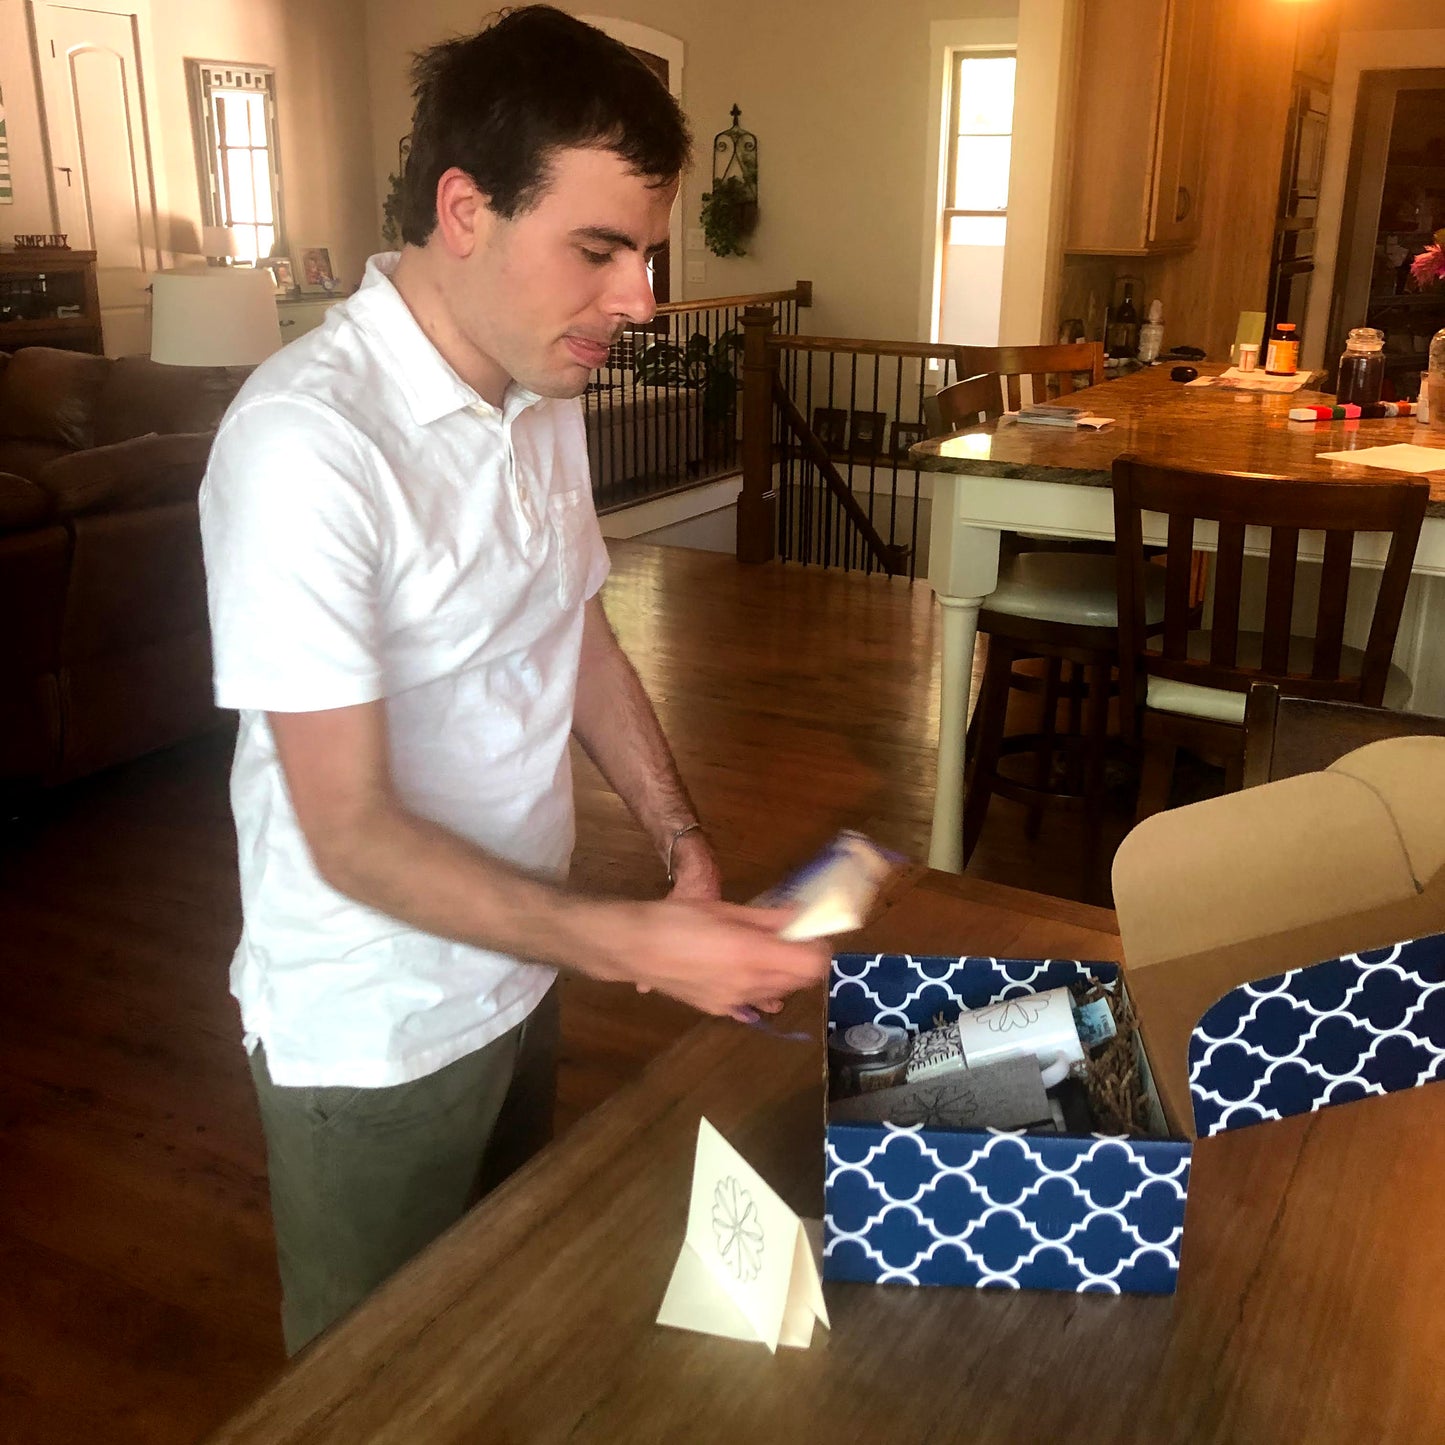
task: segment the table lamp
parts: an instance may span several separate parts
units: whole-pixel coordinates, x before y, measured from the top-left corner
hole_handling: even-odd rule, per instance
[[[201,236],[201,250],[209,265],[225,267],[235,265],[243,253],[236,232],[228,226],[203,226]]]
[[[171,270],[152,277],[152,360],[169,365],[205,367],[249,367],[260,363],[280,348],[281,340],[273,280],[268,270],[227,267],[188,272]]]

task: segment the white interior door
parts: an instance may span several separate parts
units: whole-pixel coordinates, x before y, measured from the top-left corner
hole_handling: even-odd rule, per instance
[[[143,353],[149,350],[148,282],[150,273],[160,268],[156,195],[144,109],[137,15],[38,0],[32,0],[57,229],[68,234],[71,248],[95,250],[105,350],[108,355]]]

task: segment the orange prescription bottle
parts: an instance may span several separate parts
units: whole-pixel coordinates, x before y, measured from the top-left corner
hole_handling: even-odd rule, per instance
[[[1298,370],[1300,344],[1296,324],[1282,321],[1276,327],[1267,344],[1265,370],[1267,374],[1283,376],[1296,374]]]

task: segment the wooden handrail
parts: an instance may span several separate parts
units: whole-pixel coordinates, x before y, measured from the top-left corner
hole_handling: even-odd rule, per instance
[[[657,316],[674,315],[705,310],[735,308],[742,309],[751,305],[764,305],[780,301],[795,301],[800,308],[812,307],[812,281],[799,280],[792,289],[674,302],[660,303],[655,310]]]
[[[958,361],[962,347],[948,344],[789,335],[771,335],[766,340],[771,351],[825,351],[846,354],[859,354]]]

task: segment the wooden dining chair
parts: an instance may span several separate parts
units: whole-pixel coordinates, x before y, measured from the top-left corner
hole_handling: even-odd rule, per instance
[[[1445,736],[1445,718],[1349,703],[1297,697],[1282,693],[1277,685],[1255,683],[1247,695],[1244,726],[1243,786],[1252,787],[1281,778],[1324,770],[1345,755],[1374,741],[1407,736]]]
[[[1082,342],[1050,345],[985,347],[966,345],[958,349],[959,374],[971,377],[987,373],[998,378],[1003,405],[1008,411],[1018,411],[1023,404],[1022,379],[1028,376],[1031,388],[1030,401],[1035,403],[1069,397],[1076,389],[1075,377],[1087,375],[1086,385],[1097,385],[1105,380],[1104,351],[1102,342]]]
[[[925,399],[931,435],[943,435],[998,418],[1004,411],[1000,378],[989,373],[969,376],[942,388],[933,397]]]
[[[1426,481],[1316,482],[1247,473],[1212,473],[1159,465],[1128,455],[1114,462],[1113,477],[1120,629],[1120,691],[1126,734],[1143,740],[1144,754],[1138,809],[1140,819],[1166,806],[1177,752],[1181,746],[1224,768],[1230,789],[1241,786],[1246,693],[1255,682],[1270,682],[1295,695],[1375,706],[1408,701],[1409,680],[1390,662],[1430,488]],[[1344,644],[1350,586],[1364,575],[1351,569],[1356,536],[1362,533],[1386,534],[1390,540],[1363,650]],[[1145,607],[1158,566],[1147,561],[1143,540],[1143,515],[1146,511],[1167,516],[1163,626],[1151,636]],[[1293,631],[1302,535],[1323,533],[1318,598],[1308,632]],[[1241,606],[1246,544],[1268,559],[1261,631],[1241,630]],[[1212,606],[1207,619],[1195,616],[1189,586],[1194,547],[1214,540],[1216,553]]]

